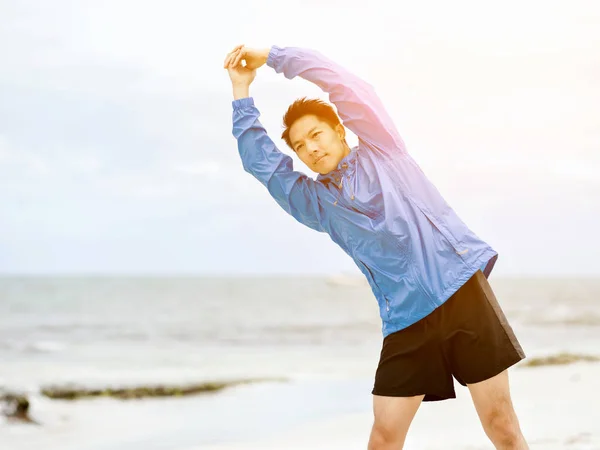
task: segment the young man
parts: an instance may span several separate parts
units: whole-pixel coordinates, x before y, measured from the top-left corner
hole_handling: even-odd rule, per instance
[[[382,321],[383,345],[373,387],[374,421],[368,449],[401,449],[411,422],[421,402],[455,398],[453,377],[469,389],[484,430],[497,449],[528,449],[511,402],[507,370],[525,356],[487,281],[498,254],[464,224],[408,153],[398,132],[372,87],[318,52],[301,48],[283,48],[253,49],[238,45],[223,61],[233,85],[233,129],[244,169],[259,180],[282,208],[306,226],[329,235],[355,262],[367,279],[378,303]],[[343,125],[331,105],[319,100],[299,99],[290,106],[284,118],[285,129],[282,138],[308,167],[319,174],[315,180],[293,169],[292,158],[279,151],[259,121],[259,112],[248,92],[257,69],[266,64],[289,79],[299,76],[321,87],[336,107]],[[358,145],[350,149],[346,141],[344,125],[359,137]]]

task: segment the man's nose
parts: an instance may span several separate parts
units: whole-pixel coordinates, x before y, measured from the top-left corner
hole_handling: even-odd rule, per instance
[[[308,145],[307,145],[310,152],[313,153],[318,150],[318,147],[316,143],[308,143]]]

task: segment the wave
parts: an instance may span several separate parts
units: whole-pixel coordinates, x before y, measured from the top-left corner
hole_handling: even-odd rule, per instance
[[[56,353],[65,351],[68,347],[66,343],[58,341],[46,340],[32,341],[34,342],[21,341],[14,339],[7,339],[9,340],[0,341],[0,349],[25,353]]]

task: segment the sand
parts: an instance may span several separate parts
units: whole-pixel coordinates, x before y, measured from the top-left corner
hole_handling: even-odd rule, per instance
[[[372,424],[370,378],[361,378],[332,376],[327,378],[306,378],[284,383],[272,384],[268,383],[234,387],[216,395],[190,397],[123,401],[108,398],[70,402],[33,397],[32,414],[44,424],[40,427],[0,423],[0,449],[91,450],[251,450],[342,450],[365,449]],[[564,366],[516,367],[510,370],[513,399],[524,432],[532,449],[555,449],[600,450],[600,362],[580,362]],[[482,430],[467,389],[456,383],[457,399],[423,404],[415,417],[404,449],[415,450],[452,449],[463,450],[494,449]]]
[[[524,433],[532,449],[559,449],[600,450],[600,363],[578,363],[573,365],[530,368],[516,367],[510,371],[511,389],[515,406]],[[416,450],[451,449],[469,450],[494,449],[482,430],[467,389],[457,384],[457,399],[440,402],[422,404],[413,422],[404,449]],[[298,426],[292,430],[255,441],[206,447],[215,450],[285,449],[290,450],[341,450],[366,449],[372,418],[370,411]],[[185,450],[200,450],[196,447]]]

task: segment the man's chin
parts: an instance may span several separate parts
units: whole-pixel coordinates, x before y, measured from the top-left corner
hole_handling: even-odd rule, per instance
[[[330,164],[317,164],[315,168],[315,171],[323,175],[324,175],[330,172],[334,169],[334,167],[330,167]]]
[[[322,175],[326,175],[332,172],[333,172],[334,169],[329,169],[331,170],[321,170],[318,172]]]
[[[313,170],[319,173],[323,174],[327,173],[331,171],[330,164],[328,164],[328,157],[326,156],[317,161],[314,165],[313,163]]]

